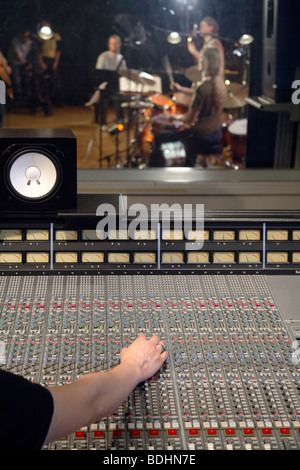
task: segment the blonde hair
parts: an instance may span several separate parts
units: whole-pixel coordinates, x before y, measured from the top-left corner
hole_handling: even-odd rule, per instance
[[[116,35],[118,34],[114,34],[110,36],[109,35],[108,41],[111,39],[116,39],[120,44],[121,45],[122,45],[122,41],[120,37],[121,36]]]

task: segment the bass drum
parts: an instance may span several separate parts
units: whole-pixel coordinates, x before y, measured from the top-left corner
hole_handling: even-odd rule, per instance
[[[152,117],[151,122],[147,122],[140,134],[139,142],[139,146],[141,150],[141,153],[144,159],[148,162],[152,152],[153,143],[157,134],[162,132],[169,131],[180,131],[184,130],[185,126],[182,121],[173,120],[171,123],[169,120],[170,113],[160,114]]]
[[[232,156],[233,161],[238,162],[245,163],[247,147],[247,131],[248,119],[239,119],[232,122],[228,127],[228,132],[230,141]]]
[[[154,140],[154,136],[152,128],[151,122],[147,122],[146,124],[140,133],[139,140],[139,144],[140,152],[143,158],[147,165],[149,163],[152,151],[152,144]]]

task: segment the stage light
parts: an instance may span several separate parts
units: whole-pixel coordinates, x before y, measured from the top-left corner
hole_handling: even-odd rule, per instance
[[[167,37],[167,41],[171,44],[179,44],[182,40],[182,39],[181,35],[177,32],[174,31],[170,33],[169,34]]]
[[[108,128],[108,133],[111,135],[116,135],[120,133],[124,130],[124,125],[121,123],[119,123],[113,126],[109,129]]]
[[[52,38],[53,36],[53,32],[50,26],[46,25],[42,25],[42,26],[39,25],[37,29],[37,33],[39,37],[40,38],[44,40],[48,40]]]
[[[254,40],[254,39],[251,35],[247,34],[243,34],[240,38],[239,40],[239,44],[244,45],[250,45]]]

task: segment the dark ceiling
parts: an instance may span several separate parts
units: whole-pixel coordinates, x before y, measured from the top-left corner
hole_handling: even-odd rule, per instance
[[[175,71],[192,65],[191,56],[187,53],[185,40],[179,45],[169,45],[166,40],[166,31],[175,30],[188,34],[194,23],[198,23],[201,18],[206,15],[214,16],[220,24],[220,35],[225,38],[223,42],[230,56],[235,41],[245,32],[251,33],[255,19],[252,12],[252,5],[256,0],[58,0],[0,0],[0,12],[2,23],[0,34],[0,48],[6,52],[13,37],[25,27],[35,32],[37,25],[42,18],[50,18],[55,30],[59,32],[63,39],[63,52],[61,64],[66,101],[72,104],[80,103],[86,99],[95,84],[93,76],[96,58],[105,49],[108,36],[113,33],[118,33],[124,42],[122,51],[130,68],[137,68],[152,73],[159,73],[163,71],[162,58],[167,54]],[[142,42],[137,46],[136,41]]]

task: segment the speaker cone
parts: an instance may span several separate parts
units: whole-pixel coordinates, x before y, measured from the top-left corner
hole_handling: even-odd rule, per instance
[[[43,217],[66,210],[70,211],[77,207],[77,155],[76,138],[70,130],[64,129],[0,129],[0,213],[10,217],[20,216],[25,217],[30,213],[33,217]]]
[[[39,151],[27,151],[15,157],[9,166],[8,173],[8,181],[13,191],[22,198],[26,198],[32,200],[39,200],[45,198],[56,190],[59,182],[59,173],[57,165],[57,162],[54,163],[52,158]]]

